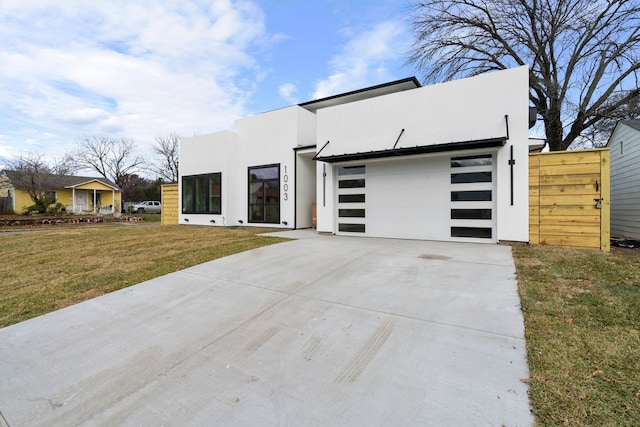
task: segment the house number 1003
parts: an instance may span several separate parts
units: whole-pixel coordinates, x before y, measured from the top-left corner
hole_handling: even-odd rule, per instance
[[[289,200],[288,199],[288,188],[289,190],[288,184],[288,180],[287,167],[285,164],[284,168],[283,181],[283,196],[285,201]]]

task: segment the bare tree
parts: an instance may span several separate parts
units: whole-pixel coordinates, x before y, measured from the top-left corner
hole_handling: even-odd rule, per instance
[[[584,132],[583,135],[572,144],[571,148],[598,148],[606,145],[617,123],[622,120],[633,119],[640,117],[640,97],[634,97],[631,101],[612,112],[610,116],[606,117]],[[625,93],[618,93],[611,96],[611,102],[618,102],[618,99],[625,96]]]
[[[78,140],[74,156],[77,163],[82,169],[92,170],[111,180],[125,192],[127,177],[137,172],[142,169],[144,162],[143,158],[135,153],[135,143],[132,139],[103,136],[86,136]]]
[[[530,100],[543,118],[546,135],[551,150],[565,150],[586,131],[606,118],[614,117],[617,111],[640,96],[638,80],[640,71],[640,2],[633,0],[429,0],[418,2],[413,10],[412,25],[415,37],[408,60],[424,71],[427,81],[435,82],[523,65],[530,66]],[[624,93],[617,97],[611,97],[615,93]]]
[[[153,151],[157,156],[157,158],[153,165],[153,170],[157,176],[171,183],[178,183],[179,148],[181,137],[177,134],[172,132],[165,135],[156,137],[155,142],[152,146]]]
[[[27,193],[35,205],[45,208],[54,201],[53,196],[50,192],[56,188],[61,176],[68,174],[70,172],[69,165],[65,160],[49,163],[42,154],[29,153],[8,161],[5,173],[9,174],[13,185],[17,188]]]

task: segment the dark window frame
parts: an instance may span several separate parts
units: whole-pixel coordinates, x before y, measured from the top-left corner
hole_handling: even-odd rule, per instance
[[[360,193],[356,194],[339,194],[339,198],[338,202],[342,204],[353,203],[365,203],[366,201],[366,194],[364,193]]]
[[[481,167],[493,166],[493,154],[480,154],[482,155],[477,155],[457,157],[451,157],[451,168]]]
[[[356,165],[352,166],[339,166],[338,169],[338,176],[362,175],[365,175],[366,171],[366,165]]]
[[[480,171],[476,172],[469,172],[455,173],[451,173],[451,184],[461,184],[482,183],[493,182],[493,176],[492,171]]]
[[[366,226],[365,224],[353,223],[339,223],[338,226],[338,230],[339,232],[360,233],[366,233]]]
[[[451,191],[451,202],[470,202],[493,201],[493,190],[457,190]],[[484,196],[488,195],[488,197]]]
[[[341,189],[362,188],[366,188],[366,179],[364,178],[359,178],[355,179],[340,179],[338,183],[338,188]]]
[[[492,208],[452,208],[450,211],[451,219],[466,220],[492,220]]]
[[[281,167],[280,163],[273,164],[252,166],[247,168],[247,208],[248,206],[247,214],[248,222],[250,223],[269,224],[279,224],[281,216],[281,196],[280,191]],[[252,171],[262,169],[273,168],[277,168],[277,178],[269,178],[265,179],[261,178],[252,178]],[[267,203],[268,197],[265,197],[265,184],[273,184],[277,184],[277,192],[278,194],[276,203]],[[251,198],[252,194],[251,187],[253,183],[262,183],[262,203],[252,203]],[[254,220],[253,217],[253,207],[257,207],[262,206],[262,218]],[[270,207],[275,207],[277,215],[274,219],[267,220],[267,211]]]
[[[222,211],[222,183],[221,172],[215,172],[217,173],[200,174],[183,176],[181,184],[182,188],[182,213],[185,214],[212,215],[220,215]],[[202,203],[198,203],[198,195],[196,189],[196,183],[198,179],[205,179],[206,196],[205,197],[203,209],[198,209],[198,206]],[[210,201],[211,201],[212,195],[210,191],[212,179],[218,179],[219,194],[212,196],[219,199],[218,209],[212,209]],[[188,204],[186,198],[188,194],[185,190],[187,181],[191,183],[191,199]]]
[[[489,239],[493,238],[493,227],[475,227],[455,226],[451,226],[451,237],[466,238]]]
[[[340,208],[339,211],[339,218],[365,218],[365,209],[363,208]]]

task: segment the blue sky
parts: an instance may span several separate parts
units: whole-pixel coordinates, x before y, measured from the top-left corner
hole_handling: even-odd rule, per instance
[[[233,128],[233,119],[418,74],[413,67],[405,64],[411,38],[407,16],[410,6],[409,0],[280,0],[233,1],[167,0],[148,1],[138,0],[0,0],[0,158],[36,152],[57,159],[72,149],[80,136],[105,135],[133,138],[138,142],[140,154],[147,156],[153,137],[173,132],[186,136]]]

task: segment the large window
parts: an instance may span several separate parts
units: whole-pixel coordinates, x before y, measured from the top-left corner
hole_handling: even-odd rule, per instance
[[[280,223],[280,164],[270,165],[251,167],[248,169],[249,215],[249,222],[262,223]]]
[[[209,214],[221,214],[221,173],[214,173],[212,174],[185,176],[182,179],[182,213]]]

